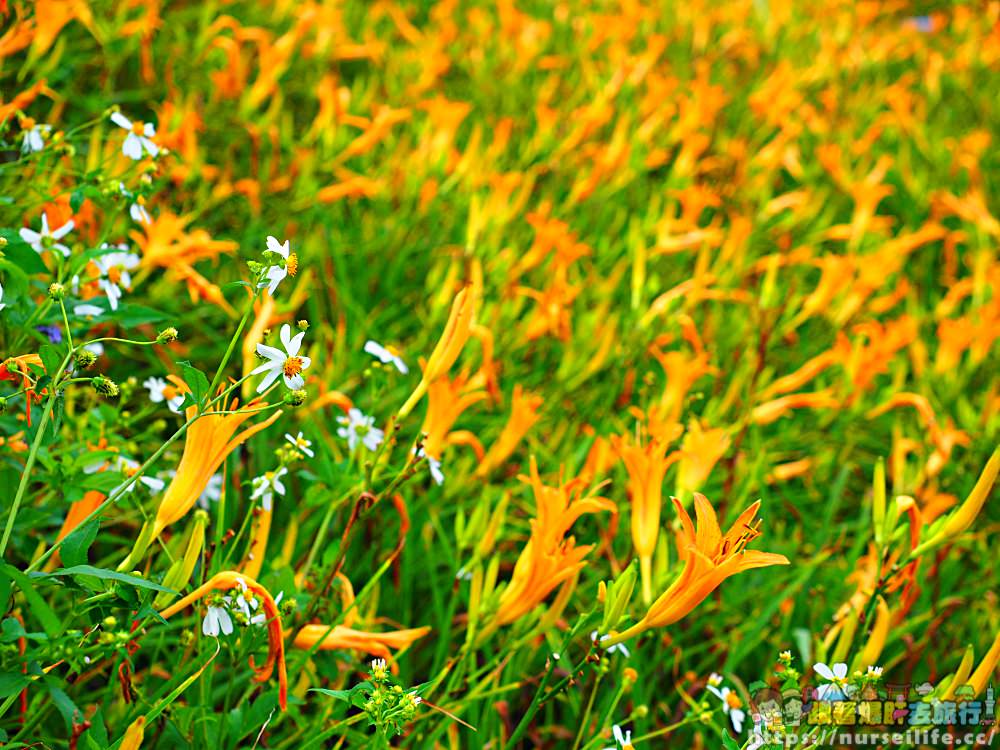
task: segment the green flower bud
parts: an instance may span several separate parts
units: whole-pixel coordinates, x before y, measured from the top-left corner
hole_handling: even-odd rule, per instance
[[[57,282],[51,284],[48,289],[48,294],[49,298],[55,301],[62,300],[65,296],[65,286]]]
[[[90,350],[82,349],[75,354],[75,363],[78,369],[83,370],[88,369],[94,365],[98,359],[96,354]]]
[[[296,390],[294,391],[290,391],[286,393],[283,400],[285,404],[295,407],[302,405],[306,401],[307,393],[305,390]]]
[[[91,384],[98,393],[107,397],[113,398],[118,396],[120,391],[118,385],[104,375],[100,375],[91,379]]]
[[[166,344],[175,341],[179,338],[179,331],[174,327],[168,327],[159,333],[156,339],[157,343]]]

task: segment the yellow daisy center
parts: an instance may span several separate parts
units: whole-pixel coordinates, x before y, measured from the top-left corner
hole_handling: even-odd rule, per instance
[[[28,117],[24,117],[21,122],[21,126],[23,130],[30,130],[34,128],[36,124],[35,119]]]
[[[141,137],[144,133],[144,123],[139,121],[132,122],[131,131],[136,135]]]
[[[171,385],[168,385],[163,388],[162,393],[163,397],[168,400],[172,400],[178,395],[178,391],[176,387]]]
[[[114,266],[109,268],[107,272],[107,276],[110,282],[116,285],[120,283],[123,271],[122,266]]]
[[[298,269],[298,258],[296,253],[291,253],[286,261],[286,270],[289,275],[294,277],[297,273]]]
[[[735,693],[731,692],[726,695],[726,701],[728,705],[731,709],[738,709],[742,708],[742,703],[739,697]]]
[[[303,369],[303,360],[299,357],[288,357],[285,361],[283,368],[283,372],[286,377],[293,377],[300,374]]]

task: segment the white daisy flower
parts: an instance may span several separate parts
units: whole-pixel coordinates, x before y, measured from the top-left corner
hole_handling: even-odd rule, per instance
[[[250,590],[242,578],[235,579],[241,591],[233,598],[234,606],[244,614],[248,621],[253,617],[252,613],[258,609],[259,603],[251,589]]]
[[[83,348],[99,357],[103,356],[105,349],[103,343],[99,342],[94,342],[96,343],[85,344]],[[97,308],[99,313],[101,311]]]
[[[883,672],[883,668],[879,666],[869,666],[867,669],[867,677],[875,679],[881,678]]]
[[[444,484],[445,476],[441,468],[441,460],[427,454],[422,447],[416,453],[417,458],[426,458],[431,475],[434,481],[438,485]]]
[[[123,142],[122,151],[124,155],[134,160],[141,160],[145,152],[154,157],[159,153],[160,148],[152,139],[155,135],[155,126],[151,123],[145,123],[138,121],[133,122],[117,111],[112,114],[110,119],[117,125],[126,130],[128,134]]]
[[[24,118],[21,123],[23,133],[22,138],[21,152],[25,154],[42,151],[44,147],[44,136],[47,136],[52,127],[44,124],[37,124],[32,118]]]
[[[251,496],[251,500],[261,499],[261,505],[264,510],[270,512],[272,509],[272,501],[274,492],[284,497],[286,491],[281,479],[288,471],[286,467],[281,467],[275,471],[267,472],[263,475],[254,478],[251,483],[253,490]]]
[[[149,392],[149,398],[154,403],[161,403],[165,401],[171,411],[177,414],[181,414],[181,405],[184,401],[184,397],[177,387],[162,378],[149,377],[142,384]]]
[[[300,431],[294,438],[290,433],[286,433],[285,436],[286,441],[292,445],[295,449],[311,458],[315,458],[315,453],[311,448],[312,444],[309,440],[303,437],[303,433]]]
[[[261,626],[265,625],[267,621],[267,614],[264,612],[260,612],[250,618],[250,624]],[[276,597],[275,595],[274,601],[275,605],[279,605],[283,597],[283,591],[279,591]]]
[[[290,242],[287,240],[281,244],[274,236],[267,236],[267,250],[281,256],[284,262],[280,265],[271,265],[265,274],[266,282],[260,282],[260,287],[267,286],[268,292],[273,296],[278,285],[288,276],[295,276],[298,268],[298,256],[290,250]]]
[[[220,632],[226,635],[232,634],[234,630],[232,620],[226,606],[220,606],[208,605],[206,614],[203,620],[202,629],[203,634],[207,636],[218,637]],[[229,602],[228,597],[222,601]]]
[[[131,286],[131,278],[130,271],[138,267],[140,260],[138,255],[128,252],[128,246],[124,244],[114,246],[104,243],[102,249],[117,247],[118,251],[99,256],[93,261],[100,270],[101,276],[98,280],[99,287],[105,291],[112,310],[117,310],[118,302],[122,295],[122,287],[128,290]]]
[[[384,658],[376,658],[371,661],[372,675],[375,680],[385,680],[388,674],[387,663]]]
[[[124,487],[124,492],[129,493],[133,492],[139,481],[143,484],[153,493],[157,493],[161,491],[166,487],[165,482],[161,479],[154,477],[144,475],[139,478],[138,482],[134,482],[129,485],[127,481],[117,487],[114,492],[121,491]],[[134,476],[138,471],[140,464],[136,461],[120,455],[117,455],[112,462],[115,469],[123,474],[127,480]]]
[[[21,228],[19,233],[23,241],[30,245],[36,252],[41,253],[49,249],[57,249],[67,258],[70,254],[70,248],[58,242],[74,228],[74,223],[72,219],[54,231],[50,231],[47,214],[43,213],[41,217],[41,227],[39,232],[26,228]]]
[[[385,436],[383,430],[374,427],[375,417],[365,415],[360,409],[351,408],[346,416],[337,417],[337,422],[345,426],[337,429],[338,436],[348,441],[349,450],[354,451],[360,441],[369,451],[376,451]]]
[[[739,734],[742,730],[743,722],[746,716],[745,712],[742,709],[742,702],[737,694],[728,687],[720,689],[710,683],[707,687],[708,691],[720,699],[723,705],[724,713],[729,716],[730,720],[735,731]]]
[[[368,340],[364,346],[364,351],[369,354],[375,357],[385,364],[392,363],[401,374],[408,374],[408,368],[396,349],[392,347],[386,347],[373,340]]]
[[[607,653],[619,652],[626,658],[630,658],[630,652],[626,646],[623,643],[619,643],[611,646],[606,649]],[[598,631],[594,630],[591,634],[592,641],[598,641]],[[611,638],[611,634],[605,634],[599,638],[600,642]]]
[[[634,750],[631,740],[631,731],[627,729],[624,733],[618,724],[612,726],[613,735],[617,745],[603,749],[605,750]]]
[[[138,196],[135,203],[131,204],[129,211],[131,219],[136,222],[142,224],[151,224],[152,222],[151,216],[145,206],[145,198],[142,196]]]
[[[812,666],[816,673],[831,682],[818,687],[818,699],[832,701],[843,700],[846,696],[848,665],[844,663],[835,663],[832,668],[824,663],[817,663]]]
[[[251,375],[267,373],[257,389],[257,393],[262,393],[268,389],[279,376],[283,376],[285,385],[291,390],[297,390],[303,387],[305,382],[301,374],[311,365],[311,358],[298,355],[305,332],[300,332],[292,338],[289,324],[284,324],[280,331],[280,338],[285,351],[261,343],[257,344],[257,352],[268,360],[252,371]]]

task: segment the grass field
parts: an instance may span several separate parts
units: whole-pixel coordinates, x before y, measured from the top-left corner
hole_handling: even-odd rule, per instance
[[[908,748],[990,745],[1000,644],[997,502],[989,501],[1000,466],[1000,197],[1000,4],[755,0],[662,3],[637,0],[0,1],[0,745],[65,750],[160,748],[559,748],[576,749],[846,747],[845,730]]]

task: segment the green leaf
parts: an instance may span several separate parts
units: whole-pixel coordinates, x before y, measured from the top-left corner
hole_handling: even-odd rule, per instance
[[[43,573],[33,574],[33,577],[44,578],[71,576],[92,576],[104,580],[111,580],[139,588],[145,588],[160,592],[167,592],[175,595],[180,593],[166,587],[138,577],[106,569],[98,568],[89,565],[81,564],[57,570],[51,573]]]
[[[46,633],[51,637],[57,635],[61,629],[60,621],[46,601],[38,594],[27,575],[19,570],[5,563],[0,563],[0,569],[16,584],[23,594],[32,615],[38,619]]]
[[[70,566],[87,565],[87,551],[96,538],[100,525],[100,519],[96,517],[79,526],[69,533],[64,540],[60,551],[60,555],[65,565]]]
[[[65,354],[62,347],[52,344],[45,344],[40,347],[38,352],[46,373],[50,377],[54,377],[60,368],[62,364]]]
[[[182,378],[191,390],[191,396],[196,404],[201,404],[210,387],[210,384],[207,376],[188,362],[179,362],[182,372]]]
[[[726,730],[722,732],[723,747],[727,750],[740,750],[741,744],[732,738]]]
[[[24,272],[29,275],[49,272],[39,254],[29,245],[23,241],[17,231],[13,229],[0,229],[0,236],[6,238],[8,243],[2,252],[5,257],[12,262]]]
[[[28,676],[21,673],[13,672],[0,673],[0,698],[7,698],[16,694],[32,681]]]

